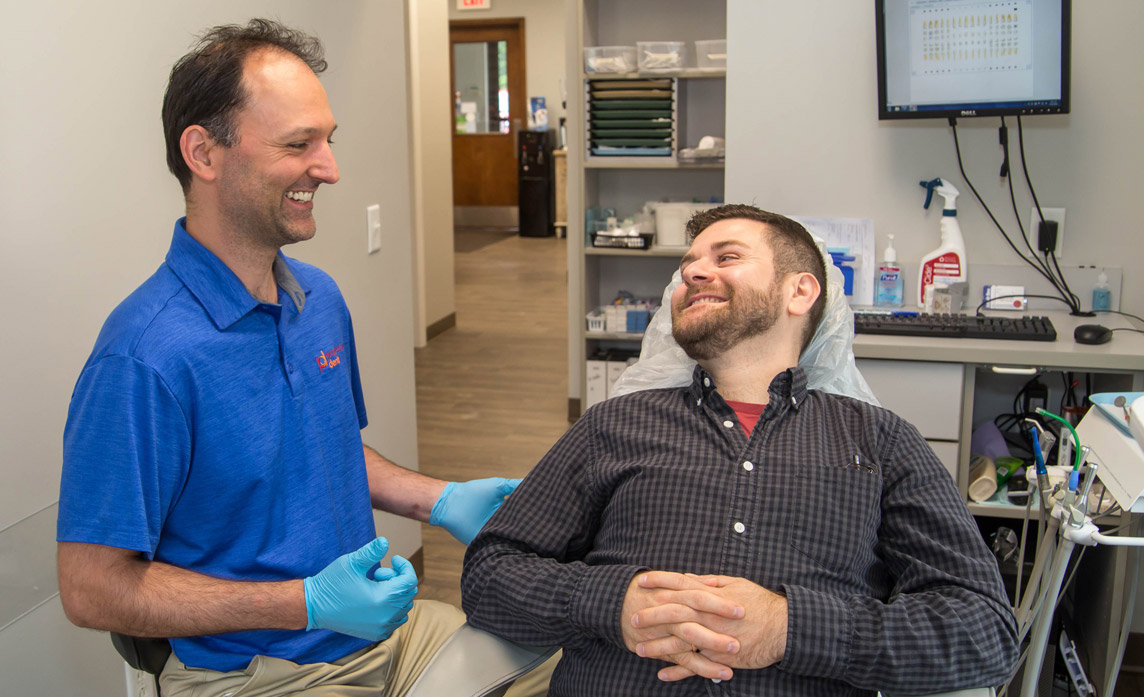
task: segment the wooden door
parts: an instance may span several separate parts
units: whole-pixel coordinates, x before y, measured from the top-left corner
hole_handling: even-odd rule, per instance
[[[452,137],[454,206],[518,206],[516,131],[527,125],[524,58],[524,18],[506,18],[450,22],[451,85],[455,124]]]

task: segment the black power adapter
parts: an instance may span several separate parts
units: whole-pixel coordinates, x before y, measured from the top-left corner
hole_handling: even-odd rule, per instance
[[[1043,220],[1039,223],[1038,232],[1038,250],[1043,253],[1055,252],[1057,244],[1058,228],[1058,222],[1054,220]]]
[[[1033,416],[1038,408],[1047,408],[1049,395],[1048,388],[1037,380],[1035,380],[1025,387],[1023,391],[1023,409],[1026,414]]]

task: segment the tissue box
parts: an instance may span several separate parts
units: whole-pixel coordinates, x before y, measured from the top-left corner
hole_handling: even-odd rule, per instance
[[[612,333],[621,333],[627,331],[627,306],[619,305],[612,305],[604,308],[605,322],[605,331]]]

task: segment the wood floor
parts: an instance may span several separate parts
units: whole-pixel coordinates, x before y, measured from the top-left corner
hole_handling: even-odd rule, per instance
[[[416,349],[417,414],[420,472],[446,480],[465,480],[489,476],[521,477],[528,472],[567,428],[567,316],[566,239],[502,235],[499,241],[456,245],[456,326],[433,338],[424,349]],[[460,570],[465,547],[439,528],[423,525],[424,578],[418,596],[460,605]],[[490,233],[457,231],[457,235]]]

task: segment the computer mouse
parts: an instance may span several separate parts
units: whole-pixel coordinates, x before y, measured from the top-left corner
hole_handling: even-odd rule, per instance
[[[1077,343],[1086,344],[1102,344],[1110,341],[1113,333],[1110,329],[1101,325],[1091,324],[1077,325],[1074,331],[1074,339]]]

